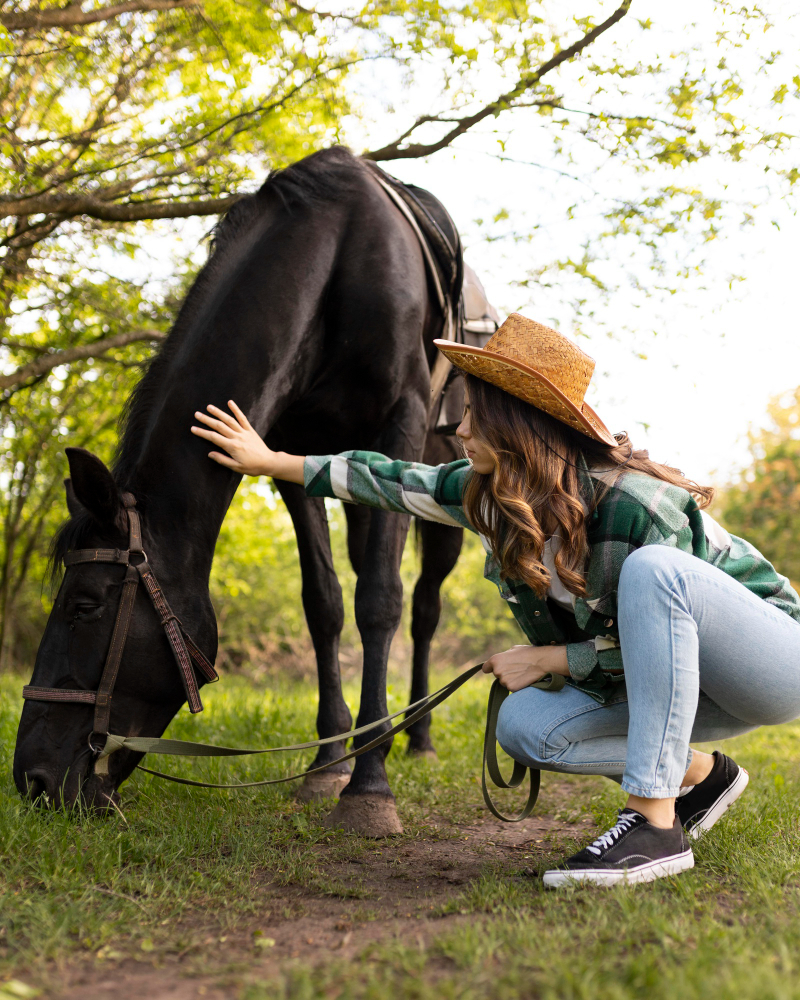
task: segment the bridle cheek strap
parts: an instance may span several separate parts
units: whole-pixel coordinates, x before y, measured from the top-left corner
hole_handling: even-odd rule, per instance
[[[135,567],[152,601],[171,646],[183,684],[190,711],[195,714],[203,710],[192,660],[207,681],[213,682],[219,679],[213,666],[183,629],[180,621],[170,607],[157,580],[148,563],[145,562]]]
[[[93,731],[90,737],[90,747],[99,754],[95,766],[95,774],[108,775],[108,756],[121,746],[120,738],[109,735],[111,701],[130,627],[138,585],[141,580],[158,615],[176,661],[190,712],[196,714],[203,710],[195,668],[208,683],[219,679],[213,665],[187,633],[169,605],[148,561],[142,546],[141,527],[134,496],[126,492],[122,497],[128,519],[129,545],[127,550],[112,549],[76,550],[65,555],[64,563],[67,567],[81,563],[113,563],[127,566],[113,632],[97,692],[26,685],[23,689],[23,699],[95,705]],[[106,736],[105,744],[101,749],[93,744],[92,737]],[[139,556],[142,560],[134,564],[131,556]]]
[[[104,668],[96,694],[94,722],[94,733],[104,734],[109,732],[111,700],[128,634],[134,606],[139,577],[136,567],[129,564],[126,569],[121,598]]]

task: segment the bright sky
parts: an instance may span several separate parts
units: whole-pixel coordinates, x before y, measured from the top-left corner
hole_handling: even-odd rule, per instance
[[[580,346],[596,360],[595,388],[588,400],[612,431],[627,429],[636,444],[649,448],[653,458],[675,464],[694,478],[709,478],[721,485],[731,472],[747,462],[746,436],[749,426],[765,421],[769,398],[800,384],[800,322],[796,291],[800,278],[800,220],[787,212],[780,231],[767,221],[715,247],[707,272],[707,289],[658,300],[633,310],[622,292],[611,301],[608,311],[635,330],[615,340],[585,321]],[[509,280],[524,276],[533,247],[499,255],[494,244],[467,243],[467,258],[480,275],[491,299],[503,314],[516,310],[570,333],[569,326],[546,309],[542,315],[531,302],[528,290],[515,288]],[[446,202],[457,223],[468,221],[473,208],[472,179],[452,163],[440,167],[434,164],[396,171],[403,179],[425,181],[433,191],[447,192]],[[497,183],[508,201],[509,184],[503,164],[496,165]],[[746,280],[729,288],[727,274],[737,270]],[[639,359],[634,348],[647,355]]]
[[[690,176],[672,172],[670,183],[701,182],[737,204],[740,198],[763,198],[763,213],[755,226],[733,232],[703,249],[708,261],[701,278],[678,295],[645,299],[620,290],[594,318],[582,322],[580,345],[597,360],[596,386],[588,399],[613,431],[628,429],[636,443],[649,448],[653,458],[678,465],[692,477],[721,483],[747,460],[746,435],[749,425],[764,422],[769,398],[800,383],[800,329],[796,298],[800,222],[775,188],[765,190],[759,163],[710,173],[702,167]],[[550,155],[535,117],[523,110],[484,125],[426,161],[394,161],[383,165],[402,179],[420,184],[442,198],[463,234],[468,260],[480,275],[494,304],[504,313],[517,310],[570,334],[573,315],[558,295],[536,288],[520,288],[517,283],[556,254],[575,254],[593,219],[566,221],[565,208],[589,186],[595,191],[587,211],[599,215],[615,197],[625,197],[631,176],[596,169],[590,155],[582,154],[583,174]],[[716,62],[717,5],[681,1],[635,0],[630,17],[614,29],[623,48],[640,60],[668,60],[687,37],[702,40],[702,57]],[[349,138],[355,148],[376,147],[392,138],[419,113],[430,110],[434,80],[394,98],[395,117],[373,113],[374,94],[381,98],[399,81],[393,69],[377,63],[358,87],[368,125],[352,121]],[[763,52],[776,45],[797,53],[800,26],[792,4],[772,0],[777,29],[753,44]],[[506,228],[523,230],[531,221],[541,226],[531,243],[487,242],[475,218],[490,218],[502,207],[512,214]],[[772,83],[754,72],[747,81],[746,110],[763,116]],[[772,127],[800,133],[798,106],[786,101]],[[487,97],[498,94],[498,68],[488,65],[480,70]],[[621,244],[619,266],[612,260],[604,275],[613,283],[624,275],[623,259],[632,249]],[[642,34],[634,18],[652,18],[653,29]],[[575,106],[581,89],[567,86],[567,101]],[[500,162],[498,138],[505,140],[504,155],[519,162]],[[559,167],[578,174],[574,180],[559,175]],[[729,287],[731,273],[747,279]],[[601,8],[606,15],[617,5],[609,1]]]

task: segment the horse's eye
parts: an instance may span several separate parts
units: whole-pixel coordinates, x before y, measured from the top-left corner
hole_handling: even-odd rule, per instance
[[[77,622],[86,623],[98,620],[102,615],[105,605],[80,602],[75,605],[75,612],[72,619],[73,623]]]

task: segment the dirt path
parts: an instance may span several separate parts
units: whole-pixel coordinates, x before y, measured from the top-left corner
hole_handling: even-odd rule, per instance
[[[265,870],[253,882],[254,919],[231,932],[220,931],[221,922],[201,913],[191,913],[171,937],[188,942],[179,950],[168,952],[158,950],[133,958],[108,950],[105,956],[75,963],[58,974],[63,987],[47,994],[57,1000],[117,1000],[121,995],[135,1000],[174,1000],[230,998],[249,982],[274,978],[286,964],[299,961],[315,964],[334,958],[352,959],[372,942],[399,940],[427,945],[433,937],[472,917],[460,914],[454,901],[490,868],[502,874],[522,871],[552,849],[554,837],[579,837],[592,826],[589,817],[576,817],[572,823],[556,817],[560,801],[566,801],[569,791],[551,782],[548,787],[549,814],[540,813],[518,824],[503,824],[490,817],[471,826],[449,827],[443,819],[439,836],[411,841],[380,841],[354,860],[331,862],[323,845],[318,846],[320,880],[316,886],[281,885]]]

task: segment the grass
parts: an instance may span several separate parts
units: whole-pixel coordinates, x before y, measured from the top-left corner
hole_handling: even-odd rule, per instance
[[[762,730],[730,742],[727,748],[751,773],[751,786],[741,803],[695,849],[695,870],[648,886],[544,893],[539,880],[524,875],[525,865],[543,868],[577,843],[567,832],[549,853],[500,868],[488,855],[480,877],[459,888],[420,924],[426,935],[369,945],[356,962],[285,963],[263,983],[244,975],[241,1000],[477,998],[569,1000],[649,998],[800,998],[800,723]],[[20,996],[25,986],[50,989],[69,962],[112,962],[132,956],[160,962],[178,954],[193,956],[195,971],[215,971],[206,943],[254,923],[266,904],[260,885],[267,879],[313,892],[319,910],[331,899],[352,901],[357,920],[384,918],[380,899],[356,880],[332,876],[319,865],[322,850],[327,863],[371,858],[375,843],[321,828],[324,805],[299,806],[289,785],[228,794],[165,784],[139,772],[122,789],[122,807],[127,821],[45,812],[22,803],[12,785],[11,762],[20,704],[20,678],[0,677],[0,997]],[[395,852],[401,868],[404,845],[452,838],[452,859],[458,865],[457,827],[484,816],[477,781],[486,686],[474,680],[437,712],[435,735],[441,762],[413,761],[398,751],[389,756],[389,771],[407,834],[378,849]],[[197,719],[180,714],[169,735],[243,745],[268,745],[307,739],[316,710],[312,685],[289,683],[267,692],[238,677],[229,677],[206,695],[207,711]],[[305,757],[169,763],[164,768],[212,780],[255,780],[301,769],[310,759]],[[562,812],[590,815],[598,826],[610,825],[621,794],[609,781],[568,778],[569,799]],[[282,900],[287,920],[303,914],[304,902]],[[390,709],[404,704],[405,684],[390,688]],[[540,810],[548,808],[548,780],[544,780]],[[351,687],[346,694],[353,705],[358,691]]]

